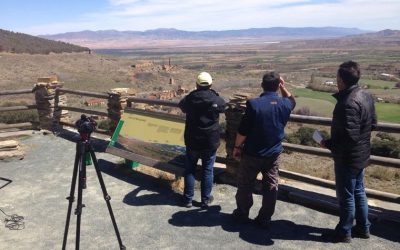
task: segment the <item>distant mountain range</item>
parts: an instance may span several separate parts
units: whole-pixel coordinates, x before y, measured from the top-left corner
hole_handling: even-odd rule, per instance
[[[265,42],[282,41],[304,39],[313,39],[334,38],[352,35],[357,35],[366,33],[370,31],[353,28],[327,27],[318,28],[314,27],[295,28],[278,27],[271,28],[256,28],[237,30],[213,31],[185,31],[174,29],[159,29],[143,31],[126,31],[108,30],[92,31],[88,30],[77,32],[72,32],[50,35],[42,35],[39,37],[55,40],[73,43],[92,48],[124,48],[145,46],[144,47],[184,45],[196,45],[198,41],[202,41],[202,45],[222,44],[228,41],[235,43],[261,41]]]
[[[90,49],[79,46],[74,45],[59,41],[55,41],[42,38],[21,33],[14,32],[0,29],[0,52],[22,53],[37,54],[47,54],[51,53],[76,52],[88,51]]]
[[[233,37],[237,38],[250,37],[276,37],[299,38],[316,38],[337,37],[351,35],[361,34],[369,32],[355,28],[347,28],[331,27],[315,28],[311,27],[299,28],[275,27],[271,28],[256,28],[236,30],[212,31],[186,31],[170,28],[172,29],[158,29],[143,31],[126,31],[108,30],[92,31],[88,30],[77,32],[72,32],[50,35],[43,35],[39,37],[56,40],[71,39],[107,39],[126,38],[124,39],[135,38],[184,39],[196,39],[219,38],[229,38]]]

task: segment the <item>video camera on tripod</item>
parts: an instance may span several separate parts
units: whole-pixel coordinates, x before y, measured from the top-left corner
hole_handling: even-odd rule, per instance
[[[81,137],[81,140],[85,141],[89,140],[91,133],[95,131],[96,130],[97,122],[91,118],[86,116],[85,114],[82,114],[80,119],[75,122],[75,125]]]
[[[79,250],[80,244],[80,232],[82,209],[86,206],[82,203],[83,195],[83,189],[86,189],[86,165],[88,165],[85,160],[87,157],[92,159],[94,166],[103,194],[117,238],[121,250],[125,250],[126,248],[122,243],[120,235],[110,203],[111,198],[107,192],[101,173],[95,153],[90,142],[90,134],[95,131],[97,124],[93,119],[86,116],[87,115],[82,114],[80,119],[74,123],[81,137],[79,141],[77,141],[75,160],[69,198],[68,196],[67,199],[69,201],[62,248],[64,250],[66,249],[71,213],[72,204],[75,200],[76,183],[78,182],[78,186],[77,191],[78,195],[77,200],[77,205],[75,211],[75,215],[77,215],[77,220],[75,244],[75,249]]]

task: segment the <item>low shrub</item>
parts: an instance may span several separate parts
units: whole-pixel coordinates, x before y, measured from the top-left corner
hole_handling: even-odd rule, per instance
[[[301,127],[294,133],[286,135],[285,140],[286,142],[290,143],[303,145],[308,146],[312,146],[316,147],[319,146],[318,143],[313,140],[312,136],[315,130],[314,128],[306,127]],[[324,139],[325,138],[329,138],[329,134],[325,131],[320,131]]]

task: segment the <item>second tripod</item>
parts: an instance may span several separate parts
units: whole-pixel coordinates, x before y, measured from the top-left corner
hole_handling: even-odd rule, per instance
[[[75,215],[77,215],[76,236],[76,245],[75,249],[79,250],[80,238],[80,230],[82,210],[85,206],[82,202],[82,197],[83,191],[86,187],[86,159],[90,156],[93,162],[94,166],[108,209],[112,222],[118,241],[121,250],[125,250],[126,249],[122,242],[112,209],[110,202],[111,197],[108,195],[98,164],[94,151],[90,143],[90,135],[84,136],[83,137],[81,133],[81,139],[77,143],[76,148],[76,152],[75,161],[71,185],[70,194],[67,198],[69,201],[67,216],[65,227],[62,250],[65,250],[67,241],[70,219],[71,214],[72,204],[75,200],[74,196],[77,177],[79,174],[78,181],[78,189],[77,206],[75,211]]]

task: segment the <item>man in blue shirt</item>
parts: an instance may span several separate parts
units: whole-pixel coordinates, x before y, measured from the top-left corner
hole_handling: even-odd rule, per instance
[[[282,144],[284,137],[284,129],[295,106],[295,99],[285,87],[284,81],[277,72],[269,72],[264,75],[261,85],[264,91],[258,98],[247,101],[246,106],[246,110],[239,127],[235,142],[233,154],[236,159],[240,158],[240,167],[238,173],[238,189],[236,195],[237,208],[233,211],[233,216],[241,222],[248,221],[249,211],[253,204],[252,191],[257,175],[261,172],[263,176],[263,196],[262,205],[256,218],[255,222],[262,227],[267,227],[274,212],[277,197],[278,185],[280,155],[283,149]],[[283,96],[281,97],[277,94],[278,88]]]

